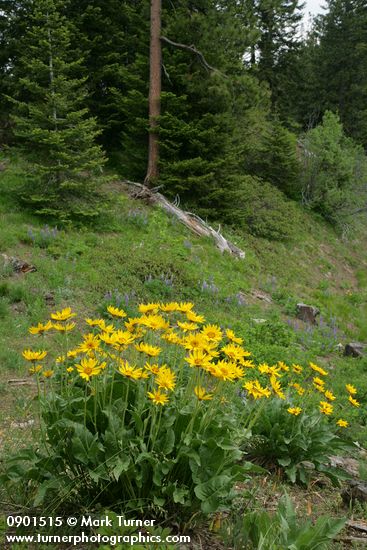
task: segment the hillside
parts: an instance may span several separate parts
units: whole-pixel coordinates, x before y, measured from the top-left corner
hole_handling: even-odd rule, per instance
[[[345,358],[336,347],[350,341],[367,341],[367,230],[362,225],[353,237],[342,239],[320,218],[299,208],[292,238],[285,242],[271,242],[222,226],[222,232],[247,253],[245,259],[239,260],[220,252],[209,239],[198,238],[162,211],[130,198],[126,187],[117,180],[107,184],[104,190],[106,204],[103,215],[93,227],[58,229],[24,212],[15,199],[20,182],[15,165],[9,164],[0,177],[0,254],[18,258],[36,267],[36,271],[16,274],[5,261],[1,268],[0,293],[0,380],[2,417],[0,428],[2,445],[6,452],[23,445],[32,435],[27,423],[33,416],[32,387],[8,384],[10,379],[28,379],[21,351],[35,344],[27,328],[48,318],[51,312],[71,305],[81,318],[101,313],[111,303],[133,312],[140,301],[192,301],[208,321],[233,328],[245,341],[255,360],[272,363],[279,361],[303,364],[311,360],[329,369],[336,389],[352,382],[361,390],[360,398],[365,398],[366,359]],[[351,437],[363,446],[367,445],[365,408],[351,412]],[[297,302],[315,305],[321,310],[319,324],[313,327],[296,319]],[[335,494],[324,505],[329,511],[334,505]],[[269,479],[267,489],[271,494],[274,481]]]

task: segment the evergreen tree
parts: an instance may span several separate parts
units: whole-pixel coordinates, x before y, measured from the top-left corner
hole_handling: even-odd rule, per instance
[[[21,53],[14,69],[14,78],[17,88],[17,97],[13,100],[14,106],[13,118],[15,125],[14,132],[30,164],[27,175],[28,182],[23,192],[23,199],[35,208],[38,214],[55,215],[64,220],[74,217],[92,217],[98,213],[96,181],[92,176],[100,173],[104,160],[100,147],[94,143],[98,133],[95,119],[89,116],[85,103],[86,96],[85,77],[81,77],[82,69],[82,58],[71,47],[72,26],[59,11],[65,3],[58,0],[34,0],[30,17],[30,25],[19,46]]]

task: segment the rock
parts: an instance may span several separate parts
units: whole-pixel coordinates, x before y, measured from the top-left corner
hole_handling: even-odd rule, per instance
[[[22,273],[26,273],[33,272],[37,271],[37,268],[18,258],[14,257],[7,256],[6,254],[1,254],[4,260],[5,264],[6,265],[10,265],[15,272]]]
[[[338,343],[336,346],[336,351],[340,352],[338,353],[343,353],[345,348],[345,347],[342,343]]]
[[[356,480],[348,480],[347,485],[341,494],[343,501],[348,507],[350,503],[354,504],[357,500],[358,502],[367,503],[367,482]]]
[[[266,319],[258,318],[252,318],[252,321],[257,324],[262,324],[267,322],[267,320]]]
[[[358,357],[362,357],[367,354],[367,344],[356,342],[352,343],[349,343],[345,345],[344,355],[347,356]]]
[[[316,316],[320,313],[319,309],[314,306],[309,305],[301,303],[297,303],[297,318],[298,318],[303,321],[312,324],[317,324]]]
[[[355,478],[359,478],[359,464],[358,460],[349,457],[335,456],[330,456],[329,458],[331,467],[339,468],[343,470]]]
[[[44,294],[44,299],[47,305],[52,307],[55,306],[55,300],[54,296],[51,292]]]
[[[13,421],[10,426],[12,428],[17,428],[24,429],[34,425],[34,420],[32,419],[29,420],[24,422],[21,422]]]

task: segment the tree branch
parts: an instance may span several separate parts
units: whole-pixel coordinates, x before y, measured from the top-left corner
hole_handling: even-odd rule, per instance
[[[184,44],[175,42],[164,36],[161,36],[161,41],[162,41],[170,45],[190,52],[196,55],[204,68],[209,72],[215,72],[219,73],[223,76],[226,76],[217,69],[209,64],[206,60],[202,52],[199,51],[195,46],[191,46]]]

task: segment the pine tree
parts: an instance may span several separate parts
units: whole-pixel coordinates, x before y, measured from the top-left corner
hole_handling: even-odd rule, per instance
[[[30,24],[26,33],[19,45],[20,55],[14,67],[14,76],[17,92],[14,102],[14,112],[15,134],[24,153],[29,162],[27,177],[28,182],[23,191],[23,199],[35,209],[36,213],[55,216],[63,220],[78,217],[86,218],[95,216],[98,212],[96,180],[93,175],[100,174],[104,159],[100,146],[94,143],[99,132],[94,118],[90,117],[85,107],[86,93],[86,79],[82,74],[82,58],[71,47],[72,26],[59,11],[66,4],[58,0],[34,0],[30,19]]]

